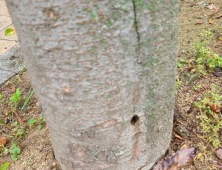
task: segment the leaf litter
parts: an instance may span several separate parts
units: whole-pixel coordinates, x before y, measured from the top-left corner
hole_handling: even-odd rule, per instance
[[[160,161],[154,166],[153,170],[177,170],[177,169],[185,167],[193,163],[194,158],[196,155],[197,148],[191,147],[192,148],[188,148],[182,149],[176,152],[177,153],[173,156],[169,156]]]

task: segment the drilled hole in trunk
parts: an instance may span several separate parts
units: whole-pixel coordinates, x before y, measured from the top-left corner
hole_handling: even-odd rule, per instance
[[[139,117],[136,115],[134,115],[131,120],[131,124],[134,125],[139,121]]]

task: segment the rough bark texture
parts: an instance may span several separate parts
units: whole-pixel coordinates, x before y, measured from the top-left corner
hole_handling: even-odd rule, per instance
[[[51,136],[56,158],[64,170],[148,170],[165,152],[169,145],[171,136],[173,113],[177,48],[177,22],[178,4],[177,0],[33,0],[6,0],[7,4],[18,34],[27,66],[30,78],[38,98],[43,108],[44,114]]]

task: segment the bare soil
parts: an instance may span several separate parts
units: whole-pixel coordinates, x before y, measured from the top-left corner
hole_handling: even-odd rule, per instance
[[[216,148],[214,147],[204,139],[202,129],[198,115],[200,115],[200,111],[195,107],[195,103],[202,100],[206,91],[211,89],[211,84],[215,84],[221,95],[222,91],[222,77],[216,77],[209,69],[207,76],[200,75],[198,69],[195,68],[196,51],[194,47],[195,43],[199,43],[203,41],[200,35],[203,29],[207,30],[211,29],[212,37],[208,39],[209,42],[208,47],[212,49],[215,53],[222,57],[222,44],[218,46],[214,45],[219,42],[218,37],[222,36],[222,5],[221,0],[208,0],[208,5],[212,4],[221,8],[213,15],[215,9],[210,10],[200,5],[201,0],[181,0],[180,4],[179,21],[179,40],[178,63],[182,59],[185,61],[180,68],[178,66],[177,77],[177,82],[182,81],[178,86],[176,94],[173,132],[171,145],[169,149],[168,155],[172,155],[183,147],[198,147],[197,155],[193,162],[190,166],[183,168],[188,170],[203,170],[218,169],[213,166],[212,161],[222,162],[216,157],[215,151],[222,147],[220,146]],[[0,165],[4,162],[12,162],[8,169],[11,170],[61,170],[54,156],[49,133],[46,124],[42,123],[42,129],[38,129],[38,123],[35,123],[34,126],[27,125],[25,131],[27,133],[17,140],[16,144],[22,148],[22,152],[18,156],[18,160],[14,162],[11,158],[11,146],[13,141],[16,137],[12,135],[11,130],[8,129],[0,124],[0,135],[7,136],[7,142],[4,148],[0,148]],[[7,125],[12,129],[14,129],[13,122],[18,121],[18,119],[14,116],[9,117],[8,112],[11,110],[9,101],[14,89],[20,88],[21,94],[21,98],[18,109],[15,111],[19,113],[21,119],[26,123],[32,118],[38,120],[41,115],[41,108],[39,108],[35,95],[32,96],[24,111],[20,112],[21,107],[28,92],[31,85],[28,78],[27,71],[22,71],[16,76],[12,78],[1,87],[0,88],[0,93],[3,97],[4,102],[0,102],[0,116]],[[195,79],[186,78],[185,74],[189,74],[191,72],[197,75]],[[201,89],[195,90],[193,86],[201,85]],[[222,131],[218,131],[220,140],[222,142]],[[213,23],[209,24],[209,19],[212,19]],[[218,116],[222,119],[222,115]],[[201,146],[206,146],[205,149]]]

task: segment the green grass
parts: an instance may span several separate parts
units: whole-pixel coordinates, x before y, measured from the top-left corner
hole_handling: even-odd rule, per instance
[[[220,143],[218,132],[221,127],[222,129],[222,116],[219,112],[221,111],[221,102],[222,96],[219,95],[219,91],[217,90],[216,89],[216,85],[212,84],[211,86],[211,90],[208,90],[204,95],[203,99],[199,102],[195,103],[195,105],[199,110],[201,115],[197,116],[200,120],[201,122],[200,124],[202,128],[203,138],[209,143],[213,145],[213,147],[217,148],[220,147],[221,141]]]

